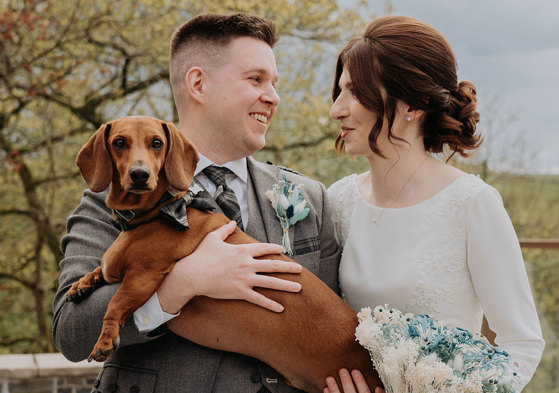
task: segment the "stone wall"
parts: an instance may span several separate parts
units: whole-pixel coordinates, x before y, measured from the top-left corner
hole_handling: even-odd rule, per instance
[[[68,361],[60,353],[47,353],[43,354],[24,354],[0,355],[0,393],[89,393],[98,374],[102,367],[101,363],[83,361],[76,363]]]

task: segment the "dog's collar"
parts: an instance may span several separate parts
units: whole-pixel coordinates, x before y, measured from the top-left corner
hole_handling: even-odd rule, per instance
[[[136,216],[136,211],[132,210],[121,210],[113,209],[113,213],[117,218],[117,220],[123,220],[127,222],[128,222],[135,218]]]
[[[134,219],[140,218],[151,212],[158,207],[174,198],[178,195],[176,190],[170,187],[163,195],[151,210],[137,210],[115,209],[112,210],[114,216],[121,227],[125,231],[136,227],[142,223],[135,224],[129,223]]]
[[[144,211],[140,210],[126,210],[112,209],[113,213],[117,218],[118,221],[123,220],[128,223],[135,218],[138,218],[146,214],[154,209],[158,207],[162,204],[170,200],[170,199],[178,197],[182,192],[171,186],[169,186],[166,192],[161,198],[154,206],[151,210]]]
[[[191,207],[203,211],[219,211],[219,207],[209,193],[195,180],[194,180],[186,194],[172,202],[176,197],[180,196],[181,192],[175,189],[170,187],[167,191],[151,210],[144,211],[136,210],[113,210],[114,215],[122,230],[126,231],[134,228],[150,220],[138,222],[131,222],[133,219],[142,217],[163,204],[156,217],[164,220],[178,230],[184,230],[189,228],[187,217],[187,207]],[[165,202],[172,201],[169,203]]]

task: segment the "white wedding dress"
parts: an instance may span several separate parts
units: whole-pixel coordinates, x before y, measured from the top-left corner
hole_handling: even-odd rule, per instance
[[[497,334],[496,341],[499,347],[507,351],[516,365],[515,391],[519,393],[531,378],[541,358],[544,343],[519,244],[509,217],[496,190],[474,175],[463,175],[434,196],[416,205],[404,208],[384,209],[369,204],[360,196],[355,175],[350,175],[333,184],[328,191],[334,214],[333,216],[337,239],[343,250],[340,268],[340,287],[345,301],[357,311],[362,307],[383,305],[418,314],[427,314],[453,327],[462,327],[476,333],[480,331],[484,313],[491,328]]]

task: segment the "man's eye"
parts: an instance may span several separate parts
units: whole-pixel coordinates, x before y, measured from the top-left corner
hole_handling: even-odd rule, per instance
[[[261,78],[259,77],[251,77],[250,79],[255,82],[259,83],[261,82]]]
[[[121,150],[119,149],[123,149],[126,147],[126,143],[124,139],[120,138],[115,140],[114,140],[112,144],[115,148]]]
[[[162,141],[158,139],[154,139],[151,145],[152,148],[157,150],[162,148],[163,144],[163,142]]]

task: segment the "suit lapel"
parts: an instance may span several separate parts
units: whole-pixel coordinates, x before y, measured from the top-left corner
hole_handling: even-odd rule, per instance
[[[245,232],[260,242],[266,242],[268,237],[267,236],[266,230],[262,216],[259,201],[258,194],[255,190],[255,186],[253,181],[253,177],[249,169],[248,174],[247,202],[248,204],[248,223]]]
[[[248,156],[247,163],[249,176],[248,189],[248,200],[249,218],[246,233],[258,240],[258,241],[278,244],[282,245],[282,229],[270,202],[265,194],[266,191],[271,190],[273,185],[278,181],[279,171],[276,167],[262,164]]]

